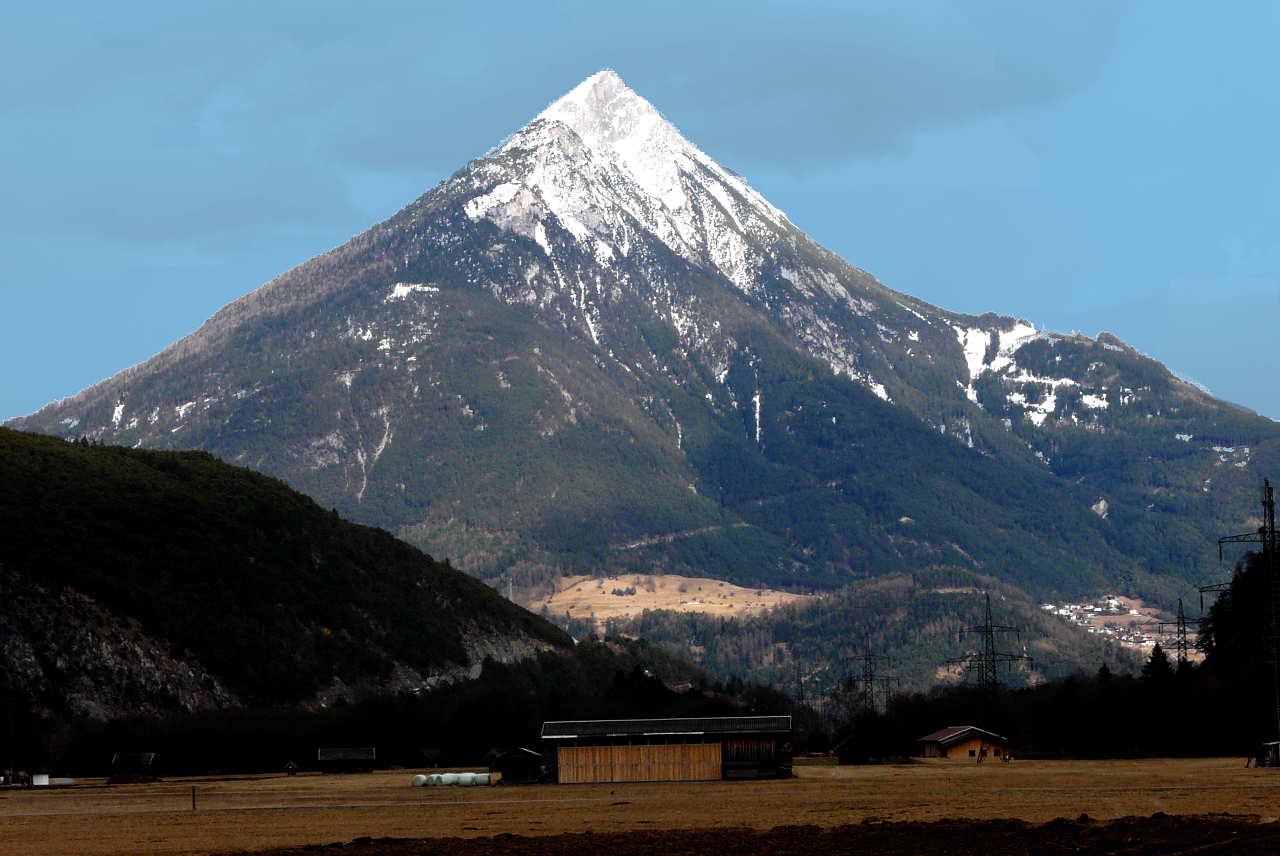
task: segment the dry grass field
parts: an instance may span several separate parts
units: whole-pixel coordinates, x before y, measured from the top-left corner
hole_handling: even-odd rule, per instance
[[[595,618],[599,623],[607,619],[637,616],[647,609],[661,609],[682,612],[698,612],[724,617],[740,616],[787,603],[815,599],[811,596],[766,589],[749,589],[719,580],[671,575],[609,577],[570,576],[557,581],[557,590],[549,596],[523,602],[526,608],[537,611],[544,607],[559,616],[567,612],[574,618]],[[633,588],[635,593],[613,594],[614,590],[628,593]]]
[[[1255,816],[1245,829],[1264,830],[1280,846],[1274,823],[1280,815],[1280,769],[1245,769],[1239,758],[1084,762],[1021,761],[980,765],[934,761],[886,767],[797,766],[797,778],[780,781],[659,784],[411,788],[412,770],[336,776],[317,775],[175,779],[151,784],[117,786],[89,780],[65,788],[0,790],[0,852],[7,854],[188,854],[298,847],[370,838],[437,839],[433,842],[361,844],[369,853],[452,852],[575,852],[578,847],[549,847],[552,841],[575,841],[616,842],[603,852],[619,852],[644,841],[673,852],[713,852],[722,845],[746,852],[777,850],[775,827],[804,827],[787,835],[812,838],[818,852],[863,852],[839,848],[858,837],[831,829],[854,823],[865,837],[913,830],[957,829],[955,819],[1014,819],[1037,823],[1087,814],[1096,821],[1132,816],[1229,814]],[[669,830],[703,830],[679,834],[682,841],[707,839],[703,850],[658,840]],[[501,836],[498,841],[451,841],[445,850],[440,840]],[[933,827],[888,822],[949,820]],[[729,839],[746,835],[755,845],[731,845]],[[1181,827],[1168,835],[1181,840],[1192,834]],[[197,810],[191,811],[191,787],[196,787]],[[906,852],[963,852],[957,848]],[[975,829],[1006,829],[980,823]]]

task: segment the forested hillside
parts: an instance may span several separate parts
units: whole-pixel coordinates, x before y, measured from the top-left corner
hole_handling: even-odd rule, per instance
[[[860,674],[862,656],[870,650],[881,673],[896,676],[895,687],[904,690],[924,689],[939,681],[963,677],[964,657],[981,643],[976,636],[962,632],[981,623],[989,593],[995,624],[1019,629],[998,639],[1000,649],[1030,657],[1032,662],[1004,675],[1014,687],[1109,664],[1118,671],[1136,670],[1140,658],[1134,652],[1047,614],[1022,589],[954,567],[933,567],[910,574],[891,574],[827,594],[815,601],[778,607],[764,614],[725,619],[702,614],[652,610],[634,619],[606,621],[608,632],[641,637],[704,666],[718,677],[737,676],[813,696],[826,695],[849,674]]]
[[[1,548],[0,668],[44,710],[102,716],[149,710],[343,699],[362,692],[422,685],[475,672],[486,655],[506,661],[570,643],[561,631],[493,593],[488,587],[379,530],[349,523],[273,478],[222,463],[208,453],[147,451],[62,440],[0,428],[0,518],[6,522]],[[202,676],[197,686],[178,685],[193,673]]]
[[[1267,562],[1253,553],[1239,563],[1228,589],[1210,607],[1200,635],[1203,662],[1177,660],[1176,652],[1155,647],[1137,674],[1119,674],[1111,662],[1037,686],[989,694],[974,686],[942,687],[899,695],[883,711],[847,717],[837,736],[843,760],[861,762],[914,754],[918,738],[945,724],[976,724],[1005,737],[1019,757],[1233,756],[1255,758],[1264,741],[1275,741],[1280,719],[1268,627]]]

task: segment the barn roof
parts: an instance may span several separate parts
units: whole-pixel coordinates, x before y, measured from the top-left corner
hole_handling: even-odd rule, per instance
[[[949,726],[919,738],[917,742],[936,742],[943,746],[948,746],[975,737],[984,737],[998,743],[1008,743],[1007,739],[1001,736],[974,726]]]
[[[542,737],[546,739],[563,739],[587,737],[626,736],[706,735],[782,732],[791,732],[791,716],[753,716],[653,719],[564,721],[543,722]]]
[[[521,759],[530,761],[542,759],[542,754],[534,750],[524,747],[514,747],[516,748],[505,749],[495,748],[490,750],[485,757],[486,761],[514,759]]]

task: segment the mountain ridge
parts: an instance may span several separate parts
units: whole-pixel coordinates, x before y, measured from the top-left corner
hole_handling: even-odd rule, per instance
[[[484,577],[531,588],[560,573],[704,570],[740,582],[826,588],[899,569],[956,561],[1039,590],[1078,593],[1122,583],[1138,593],[1168,598],[1213,532],[1231,531],[1254,474],[1280,462],[1280,433],[1274,423],[1228,408],[1114,338],[1046,335],[1012,316],[957,314],[893,290],[816,244],[732,172],[714,163],[611,72],[600,72],[551,105],[523,128],[385,221],[223,308],[195,332],[141,365],[10,425],[162,448],[197,447],[275,474],[356,519],[386,527]],[[580,133],[559,117],[596,101],[626,107],[646,132],[638,142],[597,111]],[[628,156],[662,163],[637,180],[626,158],[600,156],[595,123],[624,140]],[[607,545],[701,529],[708,534],[620,556]]]

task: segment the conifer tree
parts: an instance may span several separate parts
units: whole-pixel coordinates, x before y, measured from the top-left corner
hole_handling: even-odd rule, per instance
[[[1173,668],[1167,655],[1158,642],[1153,648],[1151,655],[1142,670],[1142,678],[1144,682],[1158,685],[1167,682],[1173,675]]]

